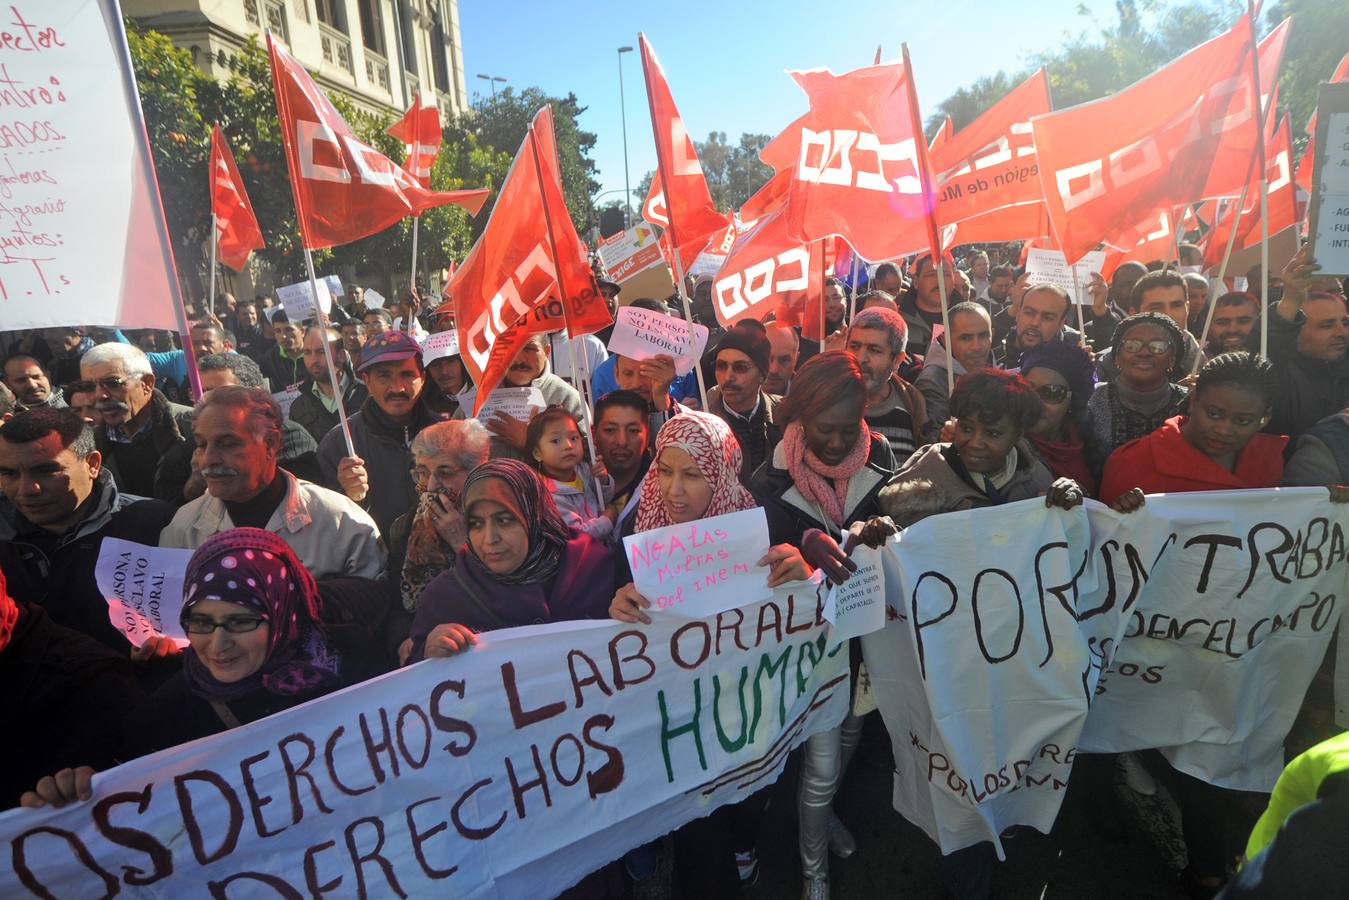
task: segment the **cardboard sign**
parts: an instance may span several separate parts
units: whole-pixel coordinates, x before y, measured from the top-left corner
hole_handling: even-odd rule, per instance
[[[178,646],[187,647],[188,640],[179,622],[183,601],[183,583],[186,567],[194,552],[189,549],[158,548],[108,536],[101,543],[95,571],[96,582],[108,602],[110,622],[136,647],[142,646],[150,636],[170,636]]]
[[[773,595],[767,584],[767,570],[756,565],[770,547],[766,515],[762,507],[750,509],[631,535],[622,540],[637,590],[652,603],[652,614],[668,613],[695,619],[756,602]]]
[[[886,595],[881,560],[882,549],[859,545],[852,550],[851,557],[859,568],[841,585],[831,585],[826,597],[823,615],[834,626],[833,639],[843,640],[872,633],[884,627],[886,619]]]
[[[436,360],[460,355],[460,351],[457,330],[452,330],[438,332],[428,335],[422,343],[423,353],[423,363],[428,364]]]
[[[317,317],[314,302],[314,291],[315,285],[325,315],[331,311],[332,297],[329,286],[323,279],[313,283],[305,281],[276,288],[275,292],[290,322],[298,324]]]
[[[1062,251],[1031,247],[1027,254],[1026,269],[1028,277],[1027,284],[1048,283],[1063,289],[1070,297],[1074,297],[1074,273],[1076,273],[1076,303],[1090,305],[1092,301],[1087,289],[1093,274],[1101,272],[1106,256],[1105,251],[1090,251],[1070,268]]]
[[[638,360],[647,360],[663,354],[674,357],[676,373],[681,376],[689,373],[697,363],[707,343],[710,330],[705,326],[648,310],[627,306],[618,310],[613,331],[608,346],[609,352]]]
[[[534,414],[546,408],[547,403],[539,389],[534,387],[497,387],[486,398],[476,417],[485,424],[495,414],[499,412],[523,422],[528,422]]]
[[[549,898],[623,854],[775,783],[794,748],[813,734],[837,726],[848,708],[848,644],[832,642],[819,615],[816,585],[799,584],[777,590],[767,602],[704,620],[663,619],[641,628],[609,620],[555,623],[479,634],[477,646],[452,658],[428,660],[237,728],[139,759],[94,776],[92,801],[38,809],[13,809],[0,816],[0,897],[163,897],[300,898],[327,894],[331,897]]]
[[[1309,251],[1320,267],[1319,276],[1349,276],[1349,83],[1321,84],[1318,100],[1313,171],[1309,212]]]
[[[664,264],[655,230],[649,223],[641,222],[631,228],[617,233],[605,239],[598,245],[597,250],[610,278],[621,285],[648,269]]]

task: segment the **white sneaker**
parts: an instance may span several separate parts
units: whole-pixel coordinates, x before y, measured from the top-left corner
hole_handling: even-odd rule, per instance
[[[829,900],[829,893],[828,878],[809,878],[805,880],[801,896],[803,900]]]
[[[1154,796],[1157,791],[1157,782],[1133,753],[1121,753],[1118,758],[1126,786],[1134,792],[1144,796]]]
[[[840,858],[849,858],[856,850],[856,843],[854,838],[831,808],[828,826],[828,843],[830,852]]]

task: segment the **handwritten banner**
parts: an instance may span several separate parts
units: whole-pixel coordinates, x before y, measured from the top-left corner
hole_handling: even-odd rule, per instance
[[[193,550],[154,547],[108,536],[101,543],[95,570],[95,580],[108,603],[110,622],[124,634],[133,646],[140,647],[153,635],[169,636],[181,647],[189,643],[179,621],[183,601],[183,581],[186,568]]]
[[[3,5],[4,106],[0,116],[0,292],[6,330],[69,324],[180,329],[178,287],[118,5],[111,1],[54,3],[48,0],[14,0]]]
[[[608,346],[610,352],[638,360],[646,360],[662,354],[673,356],[677,375],[686,375],[693,369],[706,346],[709,334],[706,326],[643,309],[625,305],[618,310],[613,331]]]
[[[477,647],[457,657],[427,661],[261,721],[131,762],[94,779],[94,801],[40,811],[17,809],[0,816],[0,896],[243,897],[361,896],[550,897],[627,851],[775,782],[791,750],[812,733],[838,725],[848,705],[848,646],[829,641],[817,584],[779,591],[763,603],[697,620],[663,619],[643,628],[605,621],[539,626],[482,634]]]
[[[630,535],[622,539],[637,590],[652,603],[654,612],[667,611],[680,616],[697,618],[768,598],[773,592],[767,585],[767,569],[755,566],[771,546],[763,507],[749,509]]]

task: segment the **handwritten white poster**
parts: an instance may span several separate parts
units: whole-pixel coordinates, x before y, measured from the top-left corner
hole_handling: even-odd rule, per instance
[[[101,543],[95,570],[96,582],[108,602],[110,622],[124,634],[133,646],[140,647],[153,635],[168,636],[181,646],[187,646],[187,638],[178,620],[182,608],[184,572],[194,551],[185,549],[160,548],[106,536]]]
[[[1047,283],[1062,288],[1070,297],[1074,295],[1074,275],[1076,275],[1077,303],[1090,304],[1092,299],[1085,289],[1090,284],[1092,275],[1101,271],[1105,258],[1105,251],[1091,251],[1070,267],[1062,251],[1042,248],[1031,248],[1027,255],[1026,269],[1028,277],[1027,284]]]
[[[6,329],[67,325],[92,325],[180,329],[178,287],[118,5],[111,1],[11,0],[2,11],[4,104],[0,112],[0,316]]]
[[[696,323],[690,324],[682,319],[631,306],[624,306],[619,309],[615,318],[615,324],[608,346],[610,353],[623,355],[636,360],[646,360],[662,354],[673,356],[677,375],[686,375],[693,369],[706,346],[709,334],[708,327]]]
[[[547,404],[541,391],[534,387],[496,387],[486,398],[476,417],[486,424],[497,412],[527,423],[534,414],[546,408]],[[467,399],[462,405],[470,410],[473,404]]]
[[[858,567],[842,585],[831,585],[825,601],[824,616],[834,627],[833,638],[841,640],[871,633],[884,627],[886,619],[885,590],[881,559],[882,549],[859,545],[849,554]]]
[[[308,280],[301,282],[276,288],[275,293],[285,311],[289,321],[297,324],[317,317],[314,304],[314,291],[316,286],[320,302],[325,314],[331,311],[332,300],[331,287],[322,279],[311,284]]]
[[[460,350],[457,331],[453,330],[437,332],[427,335],[422,342],[424,365],[439,359],[460,355]]]
[[[763,600],[773,593],[767,585],[768,568],[755,565],[770,548],[766,516],[762,506],[631,535],[622,539],[637,590],[652,603],[652,612],[697,618]]]

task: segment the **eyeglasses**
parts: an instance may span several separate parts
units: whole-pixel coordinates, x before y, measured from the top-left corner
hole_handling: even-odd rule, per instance
[[[738,360],[733,362],[729,362],[718,360],[715,366],[715,370],[719,373],[729,370],[735,374],[741,376],[750,374],[755,367],[752,363],[742,360]]]
[[[417,487],[424,488],[433,474],[437,481],[442,484],[452,481],[463,473],[463,470],[448,466],[438,466],[433,472],[422,465],[408,469]]]
[[[65,390],[70,393],[80,392],[93,393],[100,386],[109,391],[117,391],[124,388],[131,378],[119,376],[110,376],[94,381],[79,381],[70,383]]]
[[[1124,352],[1137,353],[1146,348],[1150,354],[1158,356],[1171,352],[1174,348],[1170,341],[1159,339],[1146,342],[1138,339],[1126,339],[1121,344],[1121,348]]]
[[[1046,384],[1040,386],[1035,389],[1037,394],[1041,400],[1047,403],[1055,405],[1062,403],[1068,398],[1070,392],[1068,386],[1053,384]]]
[[[205,635],[212,635],[217,628],[221,628],[230,634],[237,634],[250,633],[257,630],[267,620],[261,617],[241,615],[230,616],[218,622],[208,616],[187,616],[183,622],[184,629],[188,634]]]

